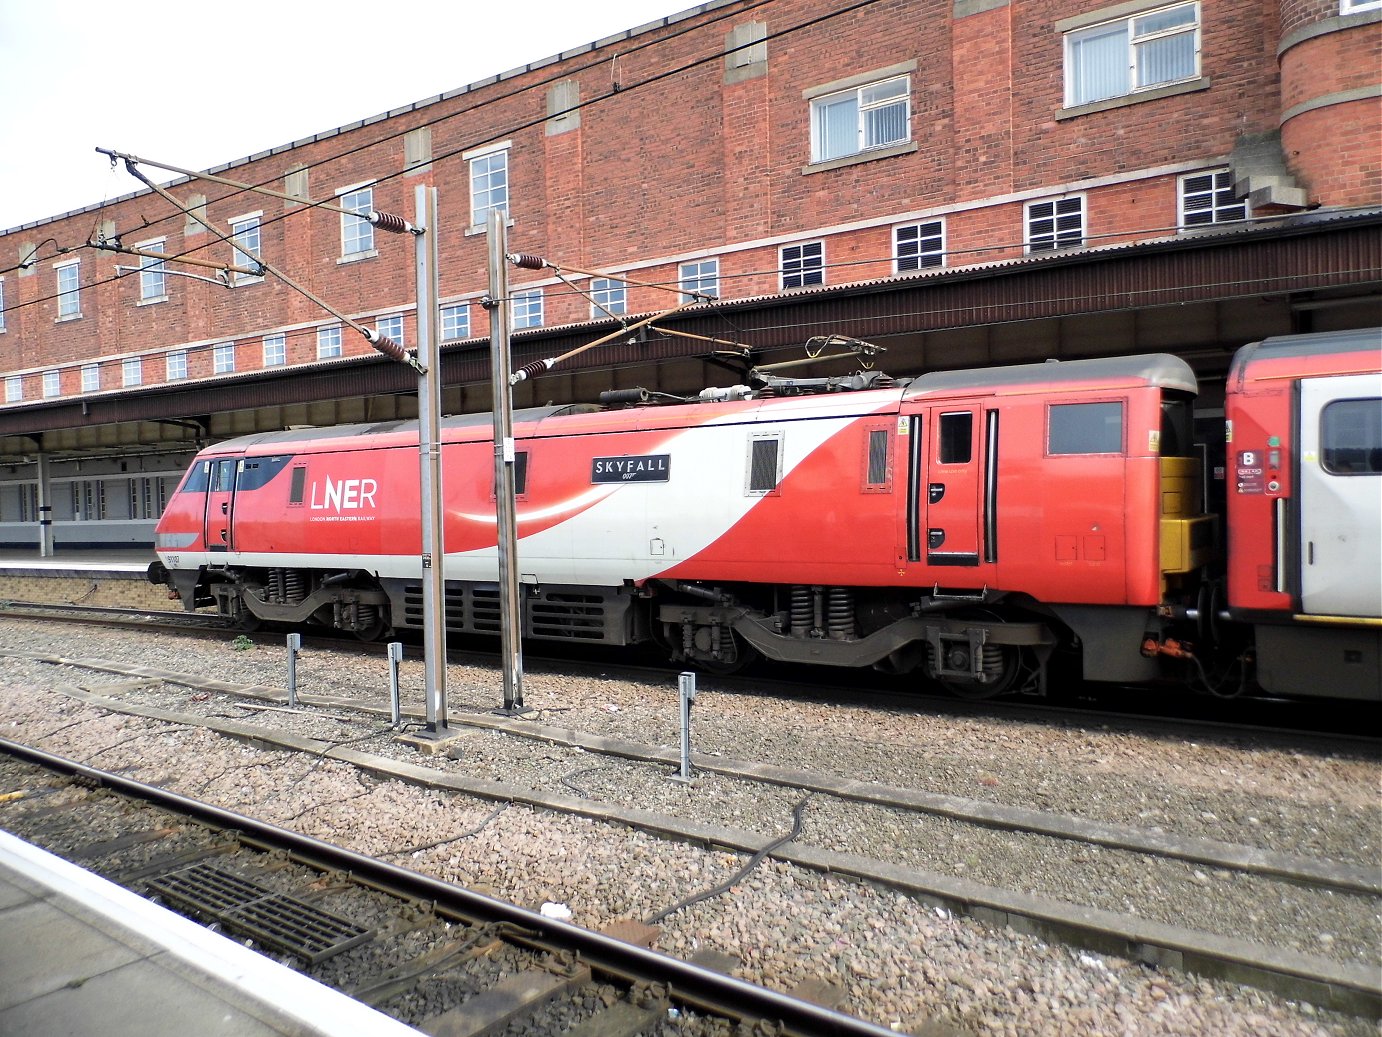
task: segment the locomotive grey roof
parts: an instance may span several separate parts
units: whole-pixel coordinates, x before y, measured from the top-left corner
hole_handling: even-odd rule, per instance
[[[1054,383],[1099,380],[1125,381],[1196,393],[1198,388],[1197,380],[1188,362],[1169,354],[1144,354],[1131,356],[1063,361],[1049,360],[1043,363],[990,368],[933,372],[917,377],[902,394],[908,399],[933,393],[950,393],[967,390],[983,391]]]
[[[1343,352],[1370,351],[1375,353],[1382,349],[1382,328],[1366,328],[1340,331],[1269,337],[1243,348],[1253,351],[1257,356],[1271,355],[1282,356],[1303,356]]]

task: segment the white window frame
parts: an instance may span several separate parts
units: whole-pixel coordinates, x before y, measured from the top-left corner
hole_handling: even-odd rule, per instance
[[[1231,169],[1224,167],[1183,175],[1178,178],[1177,195],[1178,226],[1183,230],[1234,222],[1240,222],[1250,218],[1251,211],[1248,199],[1239,199],[1232,196],[1233,182]],[[1196,182],[1208,177],[1212,185],[1202,185]]]
[[[80,260],[72,260],[53,265],[57,282],[57,321],[81,318],[80,285]],[[69,285],[64,288],[64,283],[70,281]]]
[[[365,217],[374,210],[373,195],[374,180],[335,191],[338,205],[360,215],[341,213],[341,261],[352,261],[377,255],[374,242],[374,227]]]
[[[470,308],[468,303],[460,303],[440,307],[439,316],[439,325],[440,341],[457,341],[470,337]]]
[[[1199,0],[1187,0],[1183,2],[1148,8],[1133,14],[1072,29],[1064,33],[1065,108],[1075,108],[1199,79],[1201,72],[1202,23]],[[1124,44],[1126,77],[1120,88],[1105,92],[1091,86],[1081,86],[1081,47],[1092,47],[1095,40],[1106,39],[1112,45],[1120,35]],[[1150,61],[1142,60],[1145,51],[1167,40],[1184,35],[1191,35],[1193,56],[1190,69],[1185,74],[1144,82],[1140,82]],[[1147,25],[1158,17],[1182,9],[1188,10],[1192,16],[1188,21],[1158,29]]]
[[[81,366],[81,392],[95,392],[100,390],[100,363],[88,363]]]
[[[902,273],[947,266],[945,219],[937,219],[894,226],[892,236],[894,273]]]
[[[317,328],[317,359],[320,360],[343,356],[343,347],[342,326],[338,324]]]
[[[242,245],[253,252],[256,257],[262,253],[262,238],[261,231],[263,210],[243,214],[228,221],[233,246],[232,253],[232,266],[253,269],[258,266],[258,258],[253,258],[237,246]],[[233,272],[231,276],[231,286],[236,287],[261,282],[265,279],[262,275]]]
[[[0,333],[4,333],[6,329],[4,298],[5,292],[5,280],[3,276],[0,276]]]
[[[592,278],[590,285],[591,305],[591,319],[622,316],[627,312],[627,283],[614,277]]]
[[[227,374],[235,372],[235,342],[217,343],[213,347],[213,374]]]
[[[127,357],[122,362],[122,387],[136,387],[141,385],[143,368],[142,357]]]
[[[470,233],[483,232],[487,227],[488,214],[491,209],[499,209],[508,218],[510,199],[510,178],[509,155],[512,142],[506,141],[501,143],[463,153],[462,157],[468,164],[468,179],[470,194]]]
[[[1341,16],[1367,11],[1376,10],[1382,8],[1382,0],[1340,0],[1340,6],[1339,11]]]
[[[170,382],[184,380],[188,377],[188,354],[186,350],[174,350],[166,353],[165,364],[165,380]]]
[[[829,162],[887,148],[897,147],[911,142],[911,75],[904,74],[883,77],[867,83],[815,97],[810,100],[811,158],[812,163]],[[827,114],[834,110],[847,115],[851,105],[854,113],[853,146],[839,143],[831,144]],[[879,134],[877,139],[871,139],[878,129],[900,117],[902,128],[900,135]],[[848,129],[840,131],[848,137]]]
[[[402,315],[390,315],[377,318],[376,323],[376,333],[391,339],[400,346],[406,346],[404,335],[404,319]]]
[[[61,375],[59,370],[55,369],[44,370],[42,377],[42,392],[43,398],[55,398],[61,396]]]
[[[818,239],[782,246],[779,251],[780,288],[784,290],[825,285],[825,255],[824,240]]]
[[[543,326],[544,291],[540,287],[515,291],[511,293],[511,324],[514,330],[519,330]]]
[[[140,294],[139,305],[143,305],[163,302],[167,300],[167,283],[166,266],[164,260],[140,255],[138,259]],[[165,252],[166,238],[159,238],[136,244],[135,248],[150,251]]]
[[[1024,245],[1026,254],[1035,254],[1085,246],[1087,234],[1085,195],[1077,194],[1028,202],[1024,208]],[[1077,234],[1073,234],[1070,221],[1073,216],[1077,218]],[[1060,226],[1062,220],[1066,221],[1065,227]],[[1044,212],[1049,205],[1050,213]]]
[[[681,302],[686,303],[691,302],[695,297],[690,293],[699,292],[717,299],[720,297],[720,262],[718,256],[684,262],[679,265],[679,286],[682,292]]]
[[[286,364],[286,335],[282,333],[276,333],[263,336],[262,341],[262,362],[264,367],[282,366]]]
[[[23,400],[23,376],[19,375],[7,375],[5,379],[5,402],[10,403],[19,402]]]

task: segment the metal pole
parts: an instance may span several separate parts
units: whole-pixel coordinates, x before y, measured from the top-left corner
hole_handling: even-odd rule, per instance
[[[51,503],[51,488],[48,453],[41,449],[37,456],[37,506],[40,533],[39,544],[41,558],[53,557],[55,552],[54,546],[53,511]]]
[[[501,622],[501,650],[503,661],[503,711],[512,712],[523,710],[521,626],[521,605],[517,567],[517,545],[514,468],[515,452],[512,428],[512,406],[510,380],[509,311],[507,276],[507,236],[504,211],[490,209],[487,226],[489,248],[491,345],[496,505],[496,526]]]
[[[418,385],[419,434],[422,537],[421,554],[424,621],[424,670],[426,709],[426,731],[435,735],[447,731],[446,676],[445,560],[440,418],[441,372],[438,327],[437,190],[421,184],[416,188],[416,224],[425,231],[416,237],[418,353],[422,368]]]
[[[387,648],[390,667],[390,684],[391,724],[395,729],[401,724],[401,708],[400,667],[403,654],[403,644],[396,641],[388,644]]]
[[[297,659],[301,649],[301,634],[295,632],[287,635],[288,693],[288,706],[297,707]]]
[[[690,742],[690,720],[691,706],[696,694],[696,677],[694,672],[687,671],[679,674],[679,685],[681,761],[679,774],[675,776],[678,781],[689,782],[693,779],[690,760],[691,751]]]

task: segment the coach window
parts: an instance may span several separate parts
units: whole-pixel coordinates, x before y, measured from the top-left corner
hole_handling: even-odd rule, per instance
[[[1373,475],[1382,473],[1382,399],[1335,400],[1325,407],[1321,417],[1322,466],[1329,473],[1339,475]]]
[[[1052,404],[1048,411],[1048,432],[1047,451],[1049,455],[1099,454],[1120,454],[1123,450],[1123,404],[1119,402]]]

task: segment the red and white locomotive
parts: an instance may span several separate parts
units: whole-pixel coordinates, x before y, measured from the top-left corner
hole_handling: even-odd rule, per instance
[[[514,415],[517,546],[524,637],[621,645],[658,640],[678,662],[724,672],[756,658],[923,673],[965,696],[1043,690],[1053,660],[1072,660],[1086,679],[1123,682],[1190,680],[1222,689],[1353,698],[1382,698],[1382,333],[1371,331],[1272,338],[1239,351],[1227,385],[1227,514],[1206,514],[1201,460],[1191,430],[1197,378],[1180,358],[1150,355],[935,373],[896,383],[876,373],[709,391],[703,400],[661,406],[536,408]],[[246,436],[202,450],[159,522],[151,581],[169,585],[188,609],[209,605],[236,621],[323,624],[371,638],[423,623],[417,423],[394,422]],[[442,422],[447,625],[452,632],[499,632],[492,420],[486,413]]]

